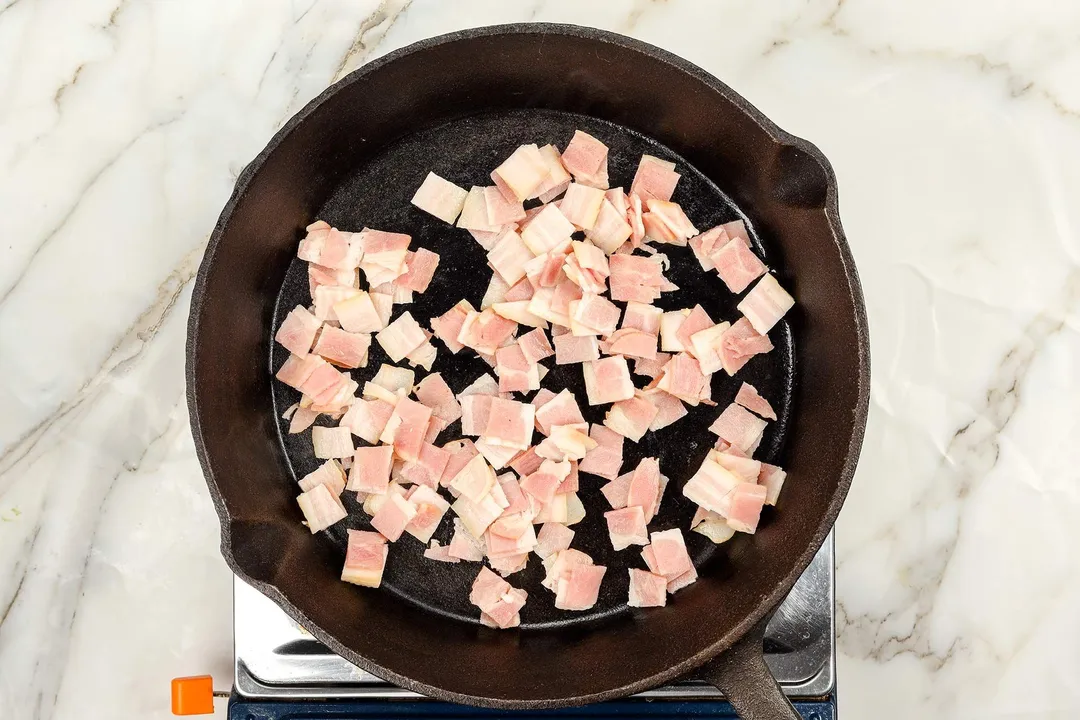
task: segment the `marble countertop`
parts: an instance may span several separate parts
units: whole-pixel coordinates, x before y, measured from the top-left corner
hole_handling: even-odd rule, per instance
[[[218,527],[193,449],[183,393],[185,328],[191,285],[209,233],[239,171],[289,116],[330,83],[371,58],[429,35],[475,25],[525,21],[571,21],[630,34],[683,55],[723,79],[783,127],[818,144],[837,169],[843,220],[864,282],[873,340],[873,396],[863,460],[838,526],[839,704],[845,718],[1067,718],[1080,709],[1080,155],[1080,3],[1057,0],[988,3],[976,0],[605,1],[207,0],[0,0],[0,551],[0,718],[167,718],[169,678],[210,672],[224,688],[231,677],[231,575],[218,554]]]

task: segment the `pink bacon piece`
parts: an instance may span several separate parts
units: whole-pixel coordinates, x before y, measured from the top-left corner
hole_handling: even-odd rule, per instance
[[[589,405],[597,405],[628,400],[634,396],[634,387],[625,358],[618,356],[614,356],[583,364],[583,370],[587,397]]]
[[[735,238],[717,250],[710,256],[710,260],[715,267],[719,276],[732,293],[740,293],[748,287],[753,281],[767,272],[767,268],[752,251],[744,240],[740,238]]]
[[[723,368],[728,375],[733,375],[737,372],[755,355],[770,352],[774,346],[766,335],[759,334],[752,326],[749,320],[745,317],[740,319],[727,329],[721,337],[720,357]]]
[[[775,276],[766,274],[751,290],[737,306],[753,327],[755,331],[763,335],[767,334],[794,304],[794,300],[779,284]]]
[[[424,248],[419,248],[414,252],[408,252],[406,259],[406,264],[409,268],[395,282],[398,287],[421,293],[425,292],[433,278],[440,259],[439,255]]]
[[[767,419],[776,420],[777,416],[774,410],[768,402],[758,392],[756,388],[748,383],[743,382],[738,391],[735,398],[735,402],[744,407]]]
[[[626,548],[633,544],[642,545],[649,545],[649,539],[645,516],[641,506],[629,506],[625,508],[606,512],[604,516],[608,527],[609,536],[614,550],[618,551]]]
[[[662,160],[647,154],[642,156],[634,178],[631,185],[630,193],[634,194],[645,200],[654,198],[669,201],[681,176],[674,171],[675,163]]]
[[[347,513],[339,498],[327,484],[318,484],[300,495],[296,498],[311,533],[314,534],[327,528],[345,518]]]
[[[465,346],[457,340],[465,320],[468,315],[476,312],[472,305],[466,300],[462,300],[441,316],[431,319],[431,327],[435,334],[447,347],[453,354],[458,352]]]
[[[567,170],[580,182],[594,186],[602,184],[606,187],[608,147],[596,138],[580,130],[576,130],[570,142],[561,157],[562,163]]]
[[[765,420],[760,419],[738,404],[731,403],[717,418],[708,429],[733,446],[745,452],[749,450],[760,438],[767,424]]]
[[[463,208],[467,194],[466,190],[430,171],[410,201],[414,206],[453,226]]]
[[[304,307],[297,305],[284,319],[275,336],[276,341],[295,355],[304,356],[309,352],[323,323]]]
[[[665,577],[643,570],[635,568],[629,568],[630,580],[628,606],[633,607],[664,607],[666,603],[668,581]]]
[[[341,580],[357,585],[376,588],[380,586],[388,554],[387,540],[377,532],[350,530],[348,532],[348,545],[345,562],[341,574]]]
[[[590,437],[597,442],[597,446],[588,452],[578,467],[580,471],[613,480],[617,477],[622,466],[624,436],[600,424],[593,424],[590,429]]]
[[[614,403],[605,416],[604,425],[622,436],[635,442],[639,442],[652,425],[658,413],[658,408],[640,391],[635,390],[631,398]]]
[[[350,469],[348,483],[345,489],[364,494],[382,494],[386,492],[389,486],[391,469],[393,462],[393,448],[390,446],[359,447],[354,451],[353,464]]]

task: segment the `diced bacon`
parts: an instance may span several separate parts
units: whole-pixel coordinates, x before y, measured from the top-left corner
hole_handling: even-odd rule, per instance
[[[482,455],[478,454],[469,460],[449,482],[449,486],[467,499],[477,503],[483,500],[490,492],[496,481],[494,472]],[[501,514],[501,507],[499,513],[495,515]]]
[[[441,316],[431,319],[431,326],[434,333],[447,347],[451,352],[456,353],[464,347],[457,339],[461,331],[462,325],[469,314],[477,312],[468,301],[462,300]]]
[[[708,538],[716,544],[720,544],[732,538],[735,532],[728,524],[724,517],[714,512],[699,508],[691,523],[691,530]]]
[[[766,487],[752,483],[740,483],[731,491],[726,517],[728,525],[735,531],[753,534],[756,530],[759,522],[761,511],[765,502],[768,491]]]
[[[593,607],[597,601],[601,583],[607,567],[598,565],[578,565],[573,567],[565,574],[558,581],[555,603],[556,608],[564,610],[585,611]]]
[[[649,544],[649,539],[644,512],[640,506],[633,506],[604,513],[612,546],[616,551],[624,549],[632,544],[645,545]]]
[[[735,238],[709,256],[712,263],[721,279],[732,293],[740,293],[748,287],[753,281],[767,272],[767,268],[753,252],[742,238]]]
[[[526,276],[525,265],[535,257],[525,244],[518,233],[512,230],[503,234],[487,255],[488,262],[507,284],[512,286]]]
[[[406,271],[405,264],[407,249],[411,239],[409,235],[366,229],[359,235],[364,252],[360,267],[370,285],[374,286],[393,281]]]
[[[618,356],[601,359],[583,364],[583,372],[585,381],[587,398],[590,405],[597,405],[627,400],[633,397],[635,389],[629,373],[629,369],[625,358]]]
[[[578,460],[570,459],[570,471],[566,478],[561,483],[557,494],[577,493],[580,489],[579,481],[580,481],[578,464]],[[589,439],[587,447],[591,449],[595,446],[595,441]],[[572,428],[560,427],[562,428],[555,428],[556,431],[563,430],[568,430]]]
[[[556,147],[550,144],[538,148],[548,168],[549,174],[530,199],[538,197],[545,203],[553,199],[563,192],[571,180],[571,176],[565,168],[561,160],[561,155]]]
[[[648,210],[642,217],[646,238],[660,242],[682,246],[686,245],[688,239],[698,234],[698,231],[689,220],[680,206],[676,203],[653,198],[646,200]]]
[[[633,301],[649,303],[660,297],[661,292],[677,288],[664,278],[660,262],[652,258],[623,254],[616,254],[609,257],[611,299],[618,301]]]
[[[571,324],[571,329],[574,335],[582,336],[591,335],[611,335],[616,329],[620,314],[620,308],[602,296],[591,293],[584,293],[582,299],[573,301],[569,304]]]
[[[702,373],[700,365],[696,359],[686,353],[678,353],[663,367],[663,374],[657,382],[656,387],[667,392],[692,406],[696,405],[711,398],[711,385],[708,377]]]
[[[655,572],[670,580],[675,579],[689,570],[693,570],[693,564],[687,551],[681,529],[671,529],[664,531],[655,531],[651,533],[651,555],[655,564]]]
[[[565,525],[554,522],[548,522],[543,525],[537,535],[537,545],[533,550],[542,560],[558,552],[568,549],[575,535],[574,531]]]
[[[629,574],[630,580],[628,606],[633,607],[665,607],[668,581],[663,576],[635,568],[629,568]]]
[[[513,469],[520,477],[524,477],[536,471],[540,466],[544,458],[539,457],[536,453],[534,446],[522,452],[511,461],[510,465]]]
[[[393,463],[393,448],[390,446],[358,447],[353,456],[354,461],[349,473],[349,479],[346,488],[351,491],[367,494],[382,494],[387,491],[390,481],[390,474]]]
[[[569,460],[574,461],[583,459],[588,451],[597,445],[585,432],[587,425],[583,422],[577,425],[558,425],[552,426],[549,438],[541,442],[535,449],[538,456],[554,460]],[[568,492],[573,490],[561,488],[561,492]]]
[[[639,442],[644,435],[650,428],[658,413],[658,408],[640,391],[636,391],[631,398],[614,403],[610,409],[605,415],[604,425],[623,436],[635,442]]]
[[[523,479],[520,483],[521,490],[542,503],[547,504],[551,503],[555,496],[560,485],[570,472],[570,465],[568,461],[558,462],[550,460],[544,460],[538,470]]]
[[[388,546],[385,538],[380,533],[349,529],[347,553],[341,575],[342,581],[362,586],[376,588],[380,586],[383,573],[388,554]]]
[[[438,540],[431,540],[429,547],[425,550],[423,554],[425,558],[437,561],[451,563],[459,563],[460,560],[450,555],[450,546],[441,546]]]
[[[542,585],[553,592],[557,591],[559,581],[568,577],[571,570],[575,567],[592,565],[593,561],[591,557],[580,551],[568,548],[554,553],[545,558],[543,563],[546,573]]]
[[[400,288],[421,293],[425,292],[430,284],[440,260],[439,255],[424,248],[419,248],[414,252],[409,252],[406,259],[407,271],[396,280],[395,284]]]
[[[631,186],[630,193],[635,194],[645,200],[655,198],[666,201],[670,200],[677,183],[681,176],[674,171],[675,164],[646,154],[641,159]]]
[[[722,227],[718,226],[705,231],[690,239],[688,243],[697,260],[704,271],[714,270],[716,266],[710,256],[729,240]]]
[[[655,378],[661,373],[662,369],[672,357],[669,353],[657,352],[654,359],[647,359],[641,358],[635,359],[633,370],[634,374]]]
[[[472,186],[469,190],[463,203],[463,208],[457,220],[457,227],[469,230],[478,241],[483,245],[481,238],[477,237],[477,233],[483,233],[485,238],[490,233],[490,240],[493,245],[502,227],[490,224],[488,218],[485,191],[483,187]]]
[[[391,495],[397,495],[403,497],[406,493],[405,488],[396,482],[392,480],[385,493],[379,494],[369,494],[364,498],[362,507],[365,513],[372,516],[379,511],[388,500]],[[391,474],[392,478],[394,474],[393,468]],[[396,469],[399,464],[395,464]]]
[[[463,495],[457,498],[451,507],[464,524],[465,529],[475,537],[483,537],[490,524],[500,517],[504,509],[498,503],[491,492],[478,501],[474,501]]]
[[[402,467],[401,474],[403,479],[418,485],[434,488],[438,487],[441,478],[450,459],[450,453],[426,441],[421,447],[417,461],[408,462]]]
[[[570,302],[583,299],[583,292],[579,286],[568,279],[564,279],[557,284],[554,293],[551,298],[551,307],[554,313],[558,314],[565,322],[558,323],[569,328]]]
[[[508,200],[521,202],[535,194],[550,174],[547,162],[535,144],[528,144],[519,147],[500,165],[491,173],[492,179]]]
[[[423,330],[409,312],[405,312],[381,331],[376,334],[375,338],[393,362],[399,362],[427,341],[427,337]]]
[[[626,193],[622,187],[616,187],[606,190],[605,197],[621,215],[625,218],[628,206],[628,202]]]
[[[775,505],[783,485],[786,478],[786,472],[779,467],[765,463],[761,463],[761,468],[757,480],[757,484],[764,486],[766,490],[765,504],[771,505]]]
[[[507,199],[498,187],[490,186],[483,189],[487,218],[489,226],[502,226],[520,221],[525,219],[525,213],[521,201]]]
[[[408,368],[404,368],[383,363],[372,379],[371,383],[399,396],[409,395],[412,391],[415,379],[415,372]]]
[[[534,294],[534,289],[527,277],[524,277],[508,289],[505,294],[503,300],[505,302],[518,302],[531,300]]]
[[[579,471],[588,473],[613,480],[617,477],[622,465],[624,439],[622,435],[602,425],[593,424],[590,429],[590,436],[598,445],[589,451],[579,465]]]
[[[308,263],[309,293],[311,297],[315,296],[317,288],[323,286],[335,286],[358,287],[358,273],[356,269],[332,269],[312,263]]]
[[[551,502],[544,504],[533,498],[531,502],[539,506],[533,519],[534,523],[557,522],[569,525],[573,524],[570,514],[570,498],[576,497],[575,493],[556,494]]]
[[[661,349],[668,352],[683,352],[687,350],[680,338],[680,331],[692,311],[688,309],[664,312],[661,318],[660,329]]]
[[[757,332],[764,335],[779,321],[794,304],[794,300],[779,284],[774,275],[766,274],[751,290],[737,306]]]
[[[634,474],[632,471],[619,476],[601,487],[601,491],[613,509],[621,509],[627,507],[630,484]]]
[[[740,450],[747,451],[762,434],[767,425],[766,421],[757,417],[738,404],[731,403],[717,418],[710,426],[709,430]]]
[[[417,508],[408,500],[398,494],[389,494],[386,502],[384,502],[371,519],[371,526],[392,542],[396,542],[409,524],[417,515]]]
[[[654,458],[643,458],[631,475],[626,501],[627,507],[640,507],[644,514],[644,522],[650,522],[658,506],[661,493],[661,478],[658,461]]]
[[[368,352],[371,342],[371,336],[367,333],[352,333],[330,326],[325,326],[320,334],[313,352],[342,367],[355,368],[366,366]]]
[[[356,234],[343,232],[327,226],[310,232],[306,238],[301,241],[297,256],[309,262],[334,270],[353,270],[359,265],[364,254],[364,249]]]
[[[561,365],[577,363],[586,363],[599,360],[600,356],[598,340],[595,336],[577,336],[568,333],[554,337],[554,342],[556,357],[556,364]]]
[[[777,416],[770,404],[759,394],[756,388],[748,383],[743,382],[740,387],[735,398],[736,403],[748,409],[765,418],[776,420]]]
[[[537,539],[533,525],[530,519],[520,515],[515,523],[505,516],[495,520],[489,528],[485,539],[487,544],[488,554],[489,559],[505,558],[529,553],[537,546]],[[502,523],[501,529],[510,533],[512,529],[507,525],[515,526],[513,530],[520,529],[516,537],[510,537],[494,532],[494,529]]]
[[[655,337],[659,336],[661,320],[663,312],[660,308],[644,303],[631,301],[627,304],[621,325],[622,329],[632,329],[647,333]]]
[[[750,238],[743,220],[740,219],[721,225],[727,236],[732,239],[741,238],[745,243],[750,244]]]
[[[476,394],[475,395],[459,396],[462,409],[462,434],[479,437],[486,430],[488,421],[490,417],[492,396]]]
[[[686,483],[683,488],[684,496],[706,509],[726,516],[730,502],[729,495],[741,481],[739,477],[717,463],[713,454],[717,451],[710,451],[709,456],[705,459],[697,472]]]
[[[535,364],[540,360],[554,355],[554,351],[548,338],[543,329],[537,328],[525,334],[518,338],[518,344],[524,357],[528,363]]]
[[[300,408],[299,407],[292,416],[288,430],[289,434],[297,434],[311,427],[314,422],[320,413],[313,411],[308,408]]]
[[[574,177],[580,181],[584,178],[589,181],[605,172],[608,153],[608,147],[596,138],[580,130],[576,130],[561,159],[564,166]]]
[[[356,294],[333,305],[333,312],[341,326],[343,330],[354,333],[365,333],[378,332],[385,328],[386,324],[374,304],[374,295],[358,290]]]
[[[361,399],[352,404],[340,422],[342,426],[348,427],[351,432],[370,443],[377,443],[394,409],[392,405],[383,400],[367,400]]]
[[[679,576],[668,581],[667,590],[669,594],[673,594],[679,590],[695,582],[698,578],[696,569],[692,567],[691,569]]]
[[[482,561],[486,553],[486,549],[482,541],[473,536],[459,518],[454,518],[453,522],[455,530],[451,542],[448,546],[447,554],[454,559],[468,561]]]
[[[585,519],[586,511],[578,493],[567,493],[556,496],[565,498],[566,504],[566,518],[562,523],[570,526],[578,523]]]
[[[629,328],[620,328],[606,339],[606,350],[608,354],[651,360],[655,359],[657,352],[657,336],[640,330]]]
[[[460,418],[462,414],[461,407],[451,389],[439,373],[434,373],[425,377],[416,387],[416,396],[419,401],[431,409],[433,415],[451,423]]]
[[[297,501],[304,516],[310,531],[313,534],[327,528],[345,518],[347,513],[338,496],[325,484],[317,484],[309,490],[297,496]]]
[[[569,221],[555,205],[545,205],[542,210],[529,220],[528,224],[520,231],[521,239],[529,250],[536,256],[543,255],[569,241],[575,229],[574,225]]]
[[[521,511],[517,513],[504,514],[489,527],[488,534],[511,540],[515,540],[523,535],[527,529],[531,529],[531,518]]]
[[[730,323],[725,322],[710,326],[691,335],[688,350],[697,358],[701,372],[708,376],[722,369],[723,365],[723,336],[730,327]]]
[[[626,212],[625,207],[621,209],[615,206],[609,199],[605,198],[601,205],[593,225],[587,233],[589,240],[605,253],[609,255],[613,253],[629,239],[632,233],[632,229],[626,218]]]
[[[496,445],[524,450],[530,447],[533,430],[535,408],[531,404],[500,398],[492,398],[488,421],[482,434],[485,440]]]
[[[472,585],[469,597],[470,602],[486,612],[495,608],[503,601],[503,597],[513,589],[508,583],[486,567],[482,567]]]
[[[423,543],[427,543],[435,532],[451,505],[433,489],[426,485],[418,485],[408,497],[408,501],[417,511],[404,530]]]
[[[320,366],[328,365],[321,357],[314,355],[301,356],[293,354],[288,358],[275,375],[278,380],[295,389],[300,390]]]
[[[558,208],[565,218],[578,228],[588,231],[594,227],[602,204],[605,200],[604,190],[577,183],[570,183]]]
[[[453,225],[462,211],[467,195],[467,191],[430,171],[410,201],[412,205],[448,223]]]
[[[583,293],[601,294],[607,291],[606,280],[607,275],[598,270],[582,268],[579,257],[575,254],[571,254],[566,257],[561,270],[570,281],[579,286]],[[573,243],[576,245],[589,247],[596,251],[601,252],[594,246],[583,243]]]
[[[304,307],[298,305],[284,318],[275,336],[275,340],[295,355],[304,356],[309,352],[322,323]]]
[[[323,321],[336,322],[339,321],[333,308],[337,304],[343,301],[357,296],[361,291],[351,287],[320,285],[313,296],[313,312],[315,317]]]
[[[301,491],[306,492],[318,484],[326,484],[336,497],[345,489],[345,475],[340,464],[335,460],[328,460],[314,471],[306,475],[298,481]]]
[[[499,392],[519,392],[523,393],[539,389],[540,383],[537,366],[526,359],[520,347],[516,344],[501,348],[496,351],[496,372],[499,378]]]
[[[737,372],[755,355],[769,352],[774,348],[767,335],[758,334],[746,317],[740,319],[725,332],[721,339],[721,359],[724,371],[733,376]]]
[[[551,435],[552,426],[585,424],[585,421],[575,396],[570,390],[565,388],[556,395],[545,402],[536,406],[535,419],[539,428],[544,435]]]
[[[348,428],[340,427],[327,427],[317,426],[312,428],[312,438],[315,457],[321,459],[344,458],[352,456],[354,451],[353,441]]]
[[[680,399],[660,389],[654,389],[643,392],[643,397],[656,407],[657,413],[649,427],[649,431],[657,431],[666,427],[686,416],[688,412]]]
[[[700,305],[696,305],[681,323],[675,333],[679,344],[684,351],[696,356],[691,339],[693,335],[703,330],[713,327],[715,324],[704,309]]]
[[[492,309],[488,308],[479,313],[473,312],[468,314],[457,339],[463,344],[477,351],[492,355],[509,338],[513,335],[517,328],[517,323],[499,316]]]
[[[714,452],[709,455],[719,464],[733,473],[745,482],[757,482],[761,469],[761,462],[742,455],[736,448],[732,447],[725,451]]]

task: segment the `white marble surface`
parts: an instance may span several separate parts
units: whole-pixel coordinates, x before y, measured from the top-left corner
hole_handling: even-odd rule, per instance
[[[1080,2],[939,0],[630,1],[256,0],[0,0],[0,521],[0,719],[168,717],[168,681],[172,676],[212,672],[223,688],[231,677],[230,575],[217,552],[218,530],[189,437],[181,374],[191,281],[210,230],[238,172],[283,121],[329,83],[367,60],[422,37],[468,26],[515,21],[566,21],[621,31],[676,51],[725,80],[785,128],[818,143],[837,168],[844,222],[863,278],[871,320],[874,372],[872,409],[862,463],[838,530],[839,708],[846,718],[1067,718],[1080,710],[1080,211]]]

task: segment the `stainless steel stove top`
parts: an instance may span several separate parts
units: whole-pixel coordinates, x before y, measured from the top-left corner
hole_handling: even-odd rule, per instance
[[[234,586],[234,690],[250,699],[351,698],[409,698],[421,696],[389,684],[353,665],[323,646],[261,593],[236,578]],[[767,664],[789,697],[825,697],[833,692],[835,679],[834,616],[834,546],[831,534],[769,625],[765,645]],[[635,697],[678,700],[721,698],[721,693],[711,686],[688,681],[649,691]]]

